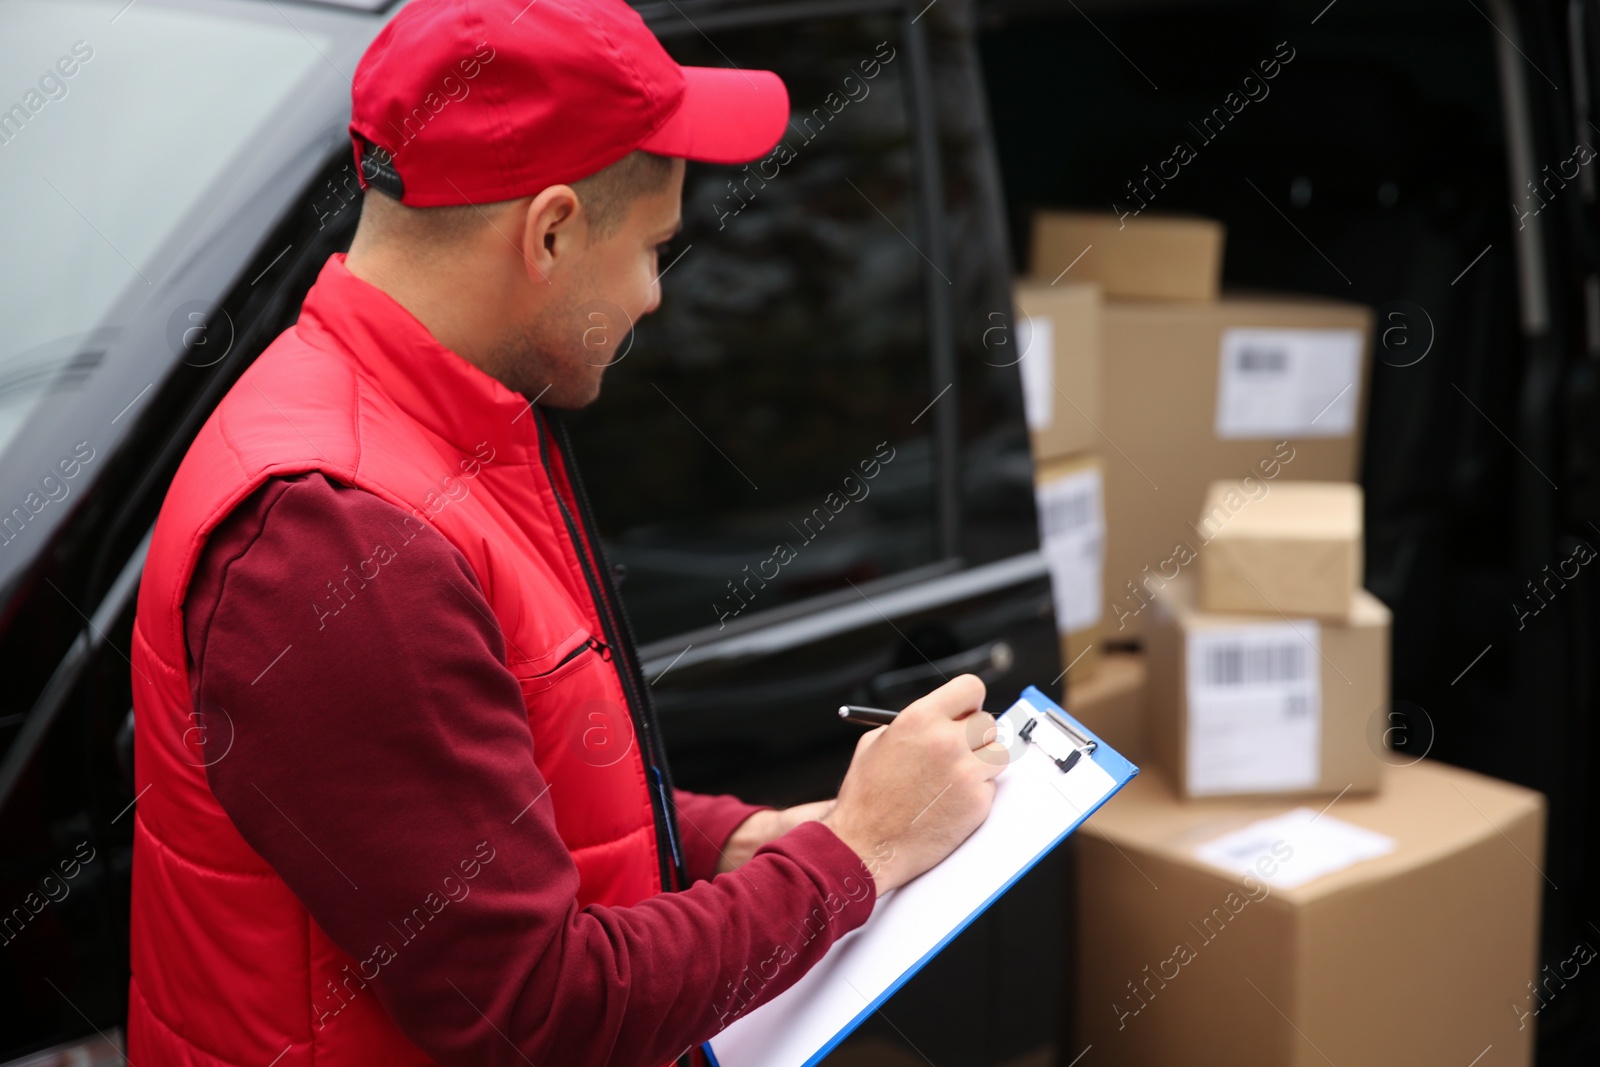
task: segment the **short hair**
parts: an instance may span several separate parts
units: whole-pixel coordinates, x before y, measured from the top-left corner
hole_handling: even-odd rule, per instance
[[[408,207],[371,185],[363,199],[362,223],[371,220],[371,227],[384,235],[404,234],[407,239],[438,248],[447,246],[478,232],[485,225],[498,225],[497,218],[511,201],[430,207]],[[636,149],[616,162],[588,176],[569,183],[586,209],[591,235],[602,239],[616,232],[635,199],[660,191],[669,182],[673,159]]]
[[[620,226],[635,199],[661,191],[665,187],[672,173],[673,159],[636,149],[616,162],[591,175],[570,183],[589,214],[589,224],[595,237],[603,238],[615,232]]]

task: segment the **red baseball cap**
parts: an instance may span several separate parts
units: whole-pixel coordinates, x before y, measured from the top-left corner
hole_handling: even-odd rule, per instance
[[[382,29],[364,54],[353,77],[351,126],[360,180],[412,206],[477,204],[518,198],[593,174],[635,150],[713,163],[742,163],[761,158],[777,144],[788,121],[788,94],[779,76],[769,71],[680,66],[670,57],[636,11],[620,0],[413,0]]]

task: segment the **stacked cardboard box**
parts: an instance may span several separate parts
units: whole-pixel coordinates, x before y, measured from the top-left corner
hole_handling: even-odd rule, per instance
[[[1100,655],[1098,643],[1102,611],[1102,565],[1105,537],[1101,462],[1089,453],[1038,462],[1034,471],[1041,551],[1050,570],[1057,626],[1061,641],[1063,669],[1076,681],[1087,681],[1098,666]]]
[[[1545,809],[1538,793],[1426,760],[1393,770],[1382,793],[1340,799],[1332,808],[1278,801],[1183,803],[1158,772],[1143,772],[1077,834],[1076,1050],[1092,1044],[1095,1061],[1111,1067],[1178,1063],[1195,1067],[1324,1067],[1327,1063],[1390,1067],[1430,1064],[1531,1064],[1538,925]]]
[[[1126,650],[1109,650],[1102,656],[1094,674],[1077,680],[1067,687],[1065,707],[1068,712],[1091,729],[1100,739],[1136,763],[1144,759],[1148,750],[1145,717],[1146,670],[1144,657],[1137,652]]]
[[[1019,278],[1014,285],[1016,357],[1023,379],[1027,418],[1035,460],[1049,460],[1097,451],[1100,443],[1098,432],[1100,398],[1102,293],[1098,285],[1065,282],[1055,285]]]
[[[1031,274],[1048,282],[1071,269],[1077,282],[1089,281],[1102,286],[1107,297],[1120,299],[1214,302],[1220,290],[1224,229],[1218,221],[1191,216],[1155,215],[1120,219],[1113,215],[1095,212],[1048,211],[1036,214],[1033,225]]]
[[[1249,495],[1229,482],[1213,484],[1194,530],[1203,534],[1206,549],[1200,560],[1200,602],[1205,610],[1299,614],[1338,619],[1350,614],[1352,593],[1362,582],[1362,494],[1359,486],[1334,483],[1278,482]]]
[[[1080,383],[1072,402],[1091,425],[1074,446],[1102,456],[1108,537],[1103,569],[1106,592],[1105,637],[1111,641],[1141,638],[1148,619],[1146,586],[1181,567],[1198,547],[1191,527],[1210,484],[1218,479],[1354,482],[1357,474],[1372,321],[1371,309],[1356,304],[1311,297],[1218,295],[1223,233],[1220,223],[1148,216],[1130,219],[1043,211],[1035,219],[1029,282],[1019,288],[1019,310],[1025,314],[1041,293],[1071,285],[1104,298],[1097,312],[1097,343],[1058,346],[1054,352],[1054,381]],[[1072,361],[1093,359],[1089,369]]]
[[[1205,220],[1044,213],[1036,218],[1029,280],[1018,285],[1019,317],[1043,318],[1049,367],[1023,365],[1043,516],[1051,507],[1047,487],[1097,465],[1101,474],[1104,603],[1095,644],[1143,643],[1143,652],[1105,652],[1094,675],[1068,674],[1066,706],[1108,743],[1145,764],[1145,773],[1087,823],[1078,843],[1077,1043],[1116,1063],[1257,1064],[1471,1062],[1490,1045],[1510,1063],[1527,1063],[1532,1044],[1514,1009],[1534,972],[1544,813],[1538,794],[1430,763],[1401,766],[1371,724],[1388,709],[1390,611],[1362,588],[1362,504],[1357,475],[1372,317],[1365,307],[1318,298],[1224,296],[1219,289],[1223,229]],[[1056,578],[1058,619],[1068,583]]]
[[[1360,586],[1360,490],[1340,483],[1260,483],[1260,495],[1247,498],[1227,483],[1218,483],[1207,496],[1208,510],[1193,527],[1208,534],[1199,552],[1200,598],[1189,575],[1180,575],[1154,589],[1155,615],[1148,635],[1151,751],[1184,797],[1361,792],[1378,789],[1384,765],[1370,743],[1369,719],[1386,714],[1389,689],[1390,611]]]
[[[1388,713],[1390,612],[1365,590],[1348,594],[1349,612],[1343,620],[1287,619],[1278,615],[1231,615],[1202,611],[1194,603],[1194,583],[1180,577],[1157,593],[1157,615],[1149,639],[1148,727],[1151,753],[1185,797],[1366,792],[1379,788],[1384,764],[1369,742],[1369,720]]]
[[[1101,461],[1094,451],[1099,398],[1100,291],[1097,286],[1072,284],[1052,286],[1019,282],[1016,287],[1017,357],[1023,379],[1026,411],[1035,463],[1035,480],[1041,549],[1049,565],[1064,667],[1073,681],[1085,681],[1094,673],[1100,657],[1099,634],[1103,614],[1104,502]]]

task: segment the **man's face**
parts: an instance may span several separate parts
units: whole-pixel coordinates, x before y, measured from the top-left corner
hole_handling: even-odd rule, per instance
[[[632,326],[660,305],[660,250],[680,228],[684,162],[673,159],[671,175],[661,190],[634,198],[618,228],[596,239],[583,221],[554,239],[564,243],[554,268],[543,279],[534,274],[529,284],[536,287],[551,286],[530,315],[516,316],[504,331],[492,357],[493,374],[508,386],[553,408],[583,408],[598,397],[605,369],[625,350]]]

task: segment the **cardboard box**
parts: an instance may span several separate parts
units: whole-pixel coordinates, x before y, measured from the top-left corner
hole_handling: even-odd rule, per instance
[[[1253,502],[1232,482],[1213,483],[1194,529],[1208,540],[1199,558],[1200,606],[1208,612],[1244,612],[1341,618],[1349,612],[1352,594],[1362,583],[1362,492],[1358,485],[1339,483],[1293,482],[1281,480],[1271,483],[1265,496]]]
[[[1035,464],[1035,486],[1040,548],[1049,566],[1057,626],[1062,646],[1062,665],[1076,681],[1094,674],[1099,658],[1100,631],[1104,598],[1103,573],[1105,526],[1102,467],[1098,456],[1080,455]]]
[[[1213,305],[1107,303],[1103,321],[1101,419],[1109,537],[1106,563],[1107,633],[1124,639],[1143,634],[1150,587],[1190,566],[1206,542],[1194,525],[1208,488],[1218,479],[1234,480],[1248,499],[1259,500],[1275,480],[1356,482],[1373,313],[1364,306],[1325,300],[1227,297]]]
[[[1093,676],[1081,677],[1074,671],[1066,674],[1063,707],[1118,752],[1137,763],[1144,758],[1147,749],[1144,708],[1146,670],[1143,656],[1139,653],[1120,650],[1105,652]]]
[[[1056,285],[1019,278],[1014,284],[1016,357],[1023,381],[1026,414],[1034,460],[1054,459],[1095,449],[1102,444],[1098,431],[1100,395],[1101,294],[1098,285],[1063,282]]]
[[[1077,852],[1077,1041],[1104,1067],[1182,1064],[1188,1067],[1326,1067],[1327,1063],[1383,1067],[1472,1064],[1492,1045],[1479,1067],[1532,1063],[1535,1004],[1528,989],[1536,973],[1545,805],[1539,793],[1429,761],[1395,769],[1381,795],[1343,798],[1302,830],[1285,834],[1259,824],[1292,806],[1257,802],[1183,804],[1158,774],[1143,773],[1091,819],[1074,839]],[[1330,827],[1378,834],[1392,841],[1392,850],[1294,886],[1279,885],[1310,860],[1339,858],[1314,831]],[[1199,859],[1197,848],[1244,829],[1229,841],[1241,875]],[[1266,848],[1252,856],[1251,838]]]
[[[1147,719],[1151,761],[1162,767],[1184,797],[1360,793],[1380,787],[1384,764],[1369,737],[1370,719],[1386,713],[1390,686],[1390,610],[1364,589],[1351,594],[1347,621],[1332,622],[1267,615],[1210,614],[1196,609],[1194,582],[1180,577],[1157,592],[1157,616],[1148,638]]]
[[[1109,298],[1187,301],[1213,301],[1219,293],[1225,227],[1218,221],[1190,216],[1141,214],[1120,219],[1116,214],[1092,212],[1039,211],[1034,214],[1029,275],[1047,284],[1057,279],[1098,283]]]

